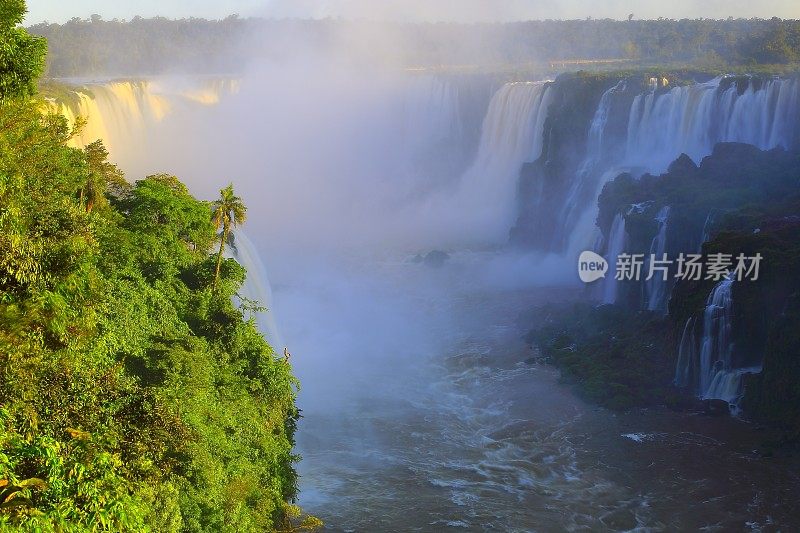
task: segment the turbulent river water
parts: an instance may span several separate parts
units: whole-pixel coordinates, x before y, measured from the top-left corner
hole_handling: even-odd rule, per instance
[[[77,87],[68,102],[52,99],[51,106],[71,119],[90,117],[79,146],[101,137],[130,177],[144,176],[158,168],[188,177],[194,193],[210,199],[230,178],[253,206],[247,231],[261,248],[244,239],[236,256],[261,277],[260,254],[270,268],[274,299],[266,279],[251,279],[245,289],[276,313],[260,317],[262,328],[280,353],[284,339],[302,386],[298,402],[303,412],[298,434],[301,506],[324,520],[329,531],[793,531],[799,522],[797,460],[762,455],[768,432],[740,420],[655,410],[616,414],[582,403],[522,340],[527,327],[518,316],[539,303],[583,296],[564,288],[576,284],[573,258],[597,241],[596,200],[603,184],[623,170],[661,172],[683,152],[700,161],[718,141],[746,142],[765,149],[796,144],[800,86],[796,78],[738,85],[722,78],[684,86],[640,88],[627,95],[625,79],[597,96],[599,103],[588,126],[587,154],[563,190],[544,191],[519,206],[520,166],[540,158],[551,103],[570,81],[507,83],[400,75],[364,79],[363,74],[330,72],[315,64],[308,68],[268,70],[247,83],[206,79],[188,84],[174,80],[118,81]],[[553,242],[570,250],[550,265],[504,258],[490,252],[457,254],[438,268],[391,254],[343,259],[348,250],[440,247],[465,250],[504,245],[520,210],[547,213],[545,201],[559,205]],[[609,258],[626,249],[625,219],[615,219],[606,251]],[[667,287],[648,285],[646,309],[665,310]],[[661,229],[652,251],[665,250],[670,210],[666,207],[656,217]],[[606,304],[617,301],[617,285],[608,282],[601,293]],[[625,131],[605,131],[614,115]]]
[[[531,361],[535,353],[522,339],[526,326],[518,316],[536,303],[578,296],[563,289],[478,289],[447,267],[438,271],[407,261],[383,264],[366,282],[363,270],[352,275],[361,290],[346,283],[337,287],[282,286],[276,290],[276,307],[284,313],[286,337],[309,356],[295,355],[295,365],[305,388],[299,405],[305,410],[299,433],[301,502],[305,510],[323,518],[329,531],[790,531],[800,516],[795,497],[800,481],[788,458],[764,458],[756,451],[766,436],[758,427],[736,420],[658,410],[617,414],[583,403],[562,383],[553,367]],[[293,308],[316,318],[313,333],[292,318]],[[343,346],[339,352],[324,349],[324,340]],[[348,295],[347,302],[338,301],[335,292]]]

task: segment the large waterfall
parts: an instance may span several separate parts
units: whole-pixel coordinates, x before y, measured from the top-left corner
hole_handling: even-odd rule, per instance
[[[707,82],[672,88],[666,92],[655,90],[636,96],[631,107],[626,145],[625,166],[644,168],[651,172],[663,172],[670,163],[684,152],[697,162],[712,151],[714,145],[720,142],[740,142],[754,145],[761,149],[769,149],[778,146],[789,148],[798,141],[798,117],[800,113],[800,79],[772,79],[759,83],[752,79],[742,92],[738,81],[730,82],[727,87],[721,85],[725,78],[719,77]]]
[[[82,83],[75,85],[66,85],[67,95],[60,94],[54,97],[45,96],[52,108],[66,117],[71,126],[80,116],[87,122],[80,132],[71,142],[73,146],[82,147],[99,139],[104,141],[115,159],[125,159],[130,152],[143,149],[145,139],[155,126],[173,113],[196,106],[210,106],[219,103],[222,98],[238,91],[238,81],[211,78],[191,81],[166,79],[146,80],[126,80]]]
[[[549,82],[518,82],[504,84],[493,96],[481,129],[481,138],[474,161],[460,179],[459,192],[455,206],[471,209],[475,214],[483,219],[481,225],[488,229],[486,239],[505,238],[516,215],[514,211],[519,173],[523,163],[537,159],[542,152],[542,131],[549,107],[550,87]]]
[[[719,372],[728,372],[731,367],[733,346],[732,341],[732,308],[733,304],[732,293],[733,280],[723,280],[716,285],[709,296],[704,313],[700,357],[700,367],[699,384],[701,395],[707,397],[714,392],[711,387]]]
[[[616,176],[618,172],[608,167],[605,161],[608,159],[608,139],[605,134],[611,111],[611,106],[616,95],[625,90],[627,83],[623,80],[603,93],[589,127],[586,155],[578,169],[576,177],[572,182],[559,215],[564,235],[554,237],[554,242],[563,239],[571,240],[570,252],[579,252],[589,241],[594,230],[596,210],[591,208],[606,181]]]
[[[800,141],[800,79],[771,79],[763,81],[753,78],[729,78],[719,77],[707,82],[668,88],[651,87],[632,97],[627,107],[613,107],[615,100],[623,103],[633,84],[622,81],[603,93],[587,129],[585,153],[575,171],[559,178],[567,185],[551,184],[550,188],[561,187],[564,192],[542,191],[543,195],[554,197],[559,204],[553,209],[559,219],[551,239],[532,239],[538,242],[552,242],[552,249],[565,251],[571,256],[592,245],[597,196],[606,182],[624,172],[639,176],[646,172],[657,174],[666,171],[669,165],[682,154],[686,154],[698,164],[720,142],[740,142],[754,145],[761,149],[796,146]],[[624,132],[607,131],[611,112],[626,113]],[[662,301],[644,304],[663,308]],[[539,207],[535,204],[522,207],[532,211]]]

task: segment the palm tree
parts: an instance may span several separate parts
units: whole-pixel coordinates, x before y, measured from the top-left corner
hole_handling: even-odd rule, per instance
[[[212,203],[212,219],[216,229],[222,228],[220,235],[220,244],[217,258],[214,281],[214,287],[216,287],[218,282],[223,254],[225,245],[228,241],[232,227],[242,225],[246,220],[246,214],[247,208],[239,197],[235,195],[232,184],[220,190],[220,198]]]

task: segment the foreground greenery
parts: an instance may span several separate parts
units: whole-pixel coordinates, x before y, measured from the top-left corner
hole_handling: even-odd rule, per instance
[[[195,199],[174,176],[154,175],[130,185],[110,162],[100,141],[80,150],[65,146],[73,133],[62,116],[42,113],[45,106],[28,97],[31,83],[15,83],[30,75],[31,70],[0,70],[0,531],[258,531],[314,527],[316,519],[300,520],[300,510],[290,504],[298,492],[292,447],[299,414],[294,402],[297,385],[287,361],[277,357],[255,326],[253,305],[237,308],[231,302],[245,279],[245,270],[231,258],[220,261],[219,282],[215,283],[216,257],[211,253],[219,241],[209,203]],[[27,45],[14,25],[25,5],[19,1],[14,9],[0,9],[2,52],[17,57],[45,48]],[[41,64],[41,56],[20,64]]]

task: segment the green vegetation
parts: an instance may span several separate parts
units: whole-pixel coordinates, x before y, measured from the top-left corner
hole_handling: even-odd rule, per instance
[[[30,98],[32,65],[41,64],[44,49],[39,40],[13,71],[2,70],[3,99],[0,103],[0,531],[141,531],[166,532],[302,530],[320,525],[291,504],[298,490],[292,447],[299,413],[294,403],[297,385],[287,362],[275,355],[254,324],[231,302],[247,274],[232,258],[221,261],[215,290],[215,231],[210,203],[195,199],[175,176],[154,175],[130,185],[107,159],[107,152],[99,141],[82,150],[65,146],[72,134],[62,116],[42,113],[40,103]],[[2,52],[27,39],[23,30],[6,28],[19,20],[18,9],[8,10],[3,3]]]
[[[48,71],[50,76],[107,75],[148,75],[178,69],[188,72],[219,73],[229,71],[231,65],[244,65],[253,53],[285,55],[287,40],[316,44],[321,51],[337,46],[342,35],[367,34],[378,30],[385,40],[396,44],[396,55],[404,66],[439,68],[446,66],[513,73],[530,68],[538,72],[555,68],[617,68],[620,64],[649,66],[688,65],[719,71],[770,65],[769,70],[784,70],[800,61],[800,21],[774,19],[680,20],[556,20],[477,24],[417,24],[358,22],[331,19],[311,21],[244,19],[233,16],[220,21],[196,19],[170,20],[162,18],[106,21],[95,15],[89,20],[75,18],[64,24],[38,24],[29,28],[32,33],[47,37],[52,49]],[[593,63],[589,61],[615,59],[616,63]],[[584,60],[579,66],[566,60]],[[351,50],[369,55],[369,50]]]
[[[214,278],[214,287],[218,286],[225,244],[227,244],[230,237],[232,227],[242,225],[246,220],[246,208],[242,201],[242,199],[235,195],[232,184],[220,190],[220,198],[213,203],[212,207],[214,227],[217,231],[222,230],[219,236],[220,243],[217,255]]]
[[[47,46],[45,39],[33,36],[18,26],[22,21],[26,11],[25,0],[4,0],[0,6],[0,41],[2,45],[0,49],[0,101],[4,100],[15,95],[29,95],[35,93],[36,81],[44,69]]]
[[[586,304],[575,304],[566,306],[549,305],[535,310],[531,318],[536,325],[525,340],[538,346],[544,356],[561,369],[564,380],[577,386],[580,393],[589,400],[603,406],[617,410],[664,403],[669,391],[669,379],[664,379],[674,370],[674,361],[666,335],[666,320],[654,313],[643,312],[635,313],[618,306],[603,306],[596,308]]]

